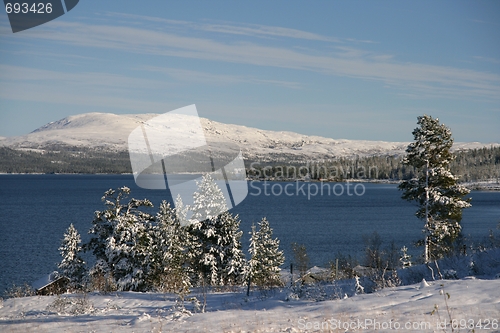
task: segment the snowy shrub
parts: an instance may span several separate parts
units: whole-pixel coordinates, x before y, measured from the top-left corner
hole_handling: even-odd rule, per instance
[[[403,285],[407,285],[414,284],[421,282],[424,278],[430,279],[430,276],[428,268],[424,265],[415,265],[404,269],[402,269],[398,270],[398,275]]]
[[[457,271],[456,271],[452,269],[444,269],[442,273],[444,279],[458,279]]]
[[[345,281],[339,282],[341,281],[334,281],[332,285],[332,290],[329,297],[331,299],[342,299],[347,298],[347,294],[345,288],[343,288],[343,284],[345,284]]]
[[[500,271],[500,248],[495,248],[497,249],[493,249],[482,251],[477,252],[472,255],[472,259],[473,266],[470,268],[474,271],[475,275],[480,275],[493,276]]]
[[[294,261],[295,265],[299,272],[300,276],[303,276],[306,272],[309,266],[309,262],[310,262],[305,245],[296,243],[292,243],[291,246],[294,258]]]
[[[377,291],[385,288],[389,288],[396,287],[401,285],[401,281],[396,270],[387,271],[386,269],[379,269],[369,276],[364,277],[363,284],[365,287],[365,292],[369,293]]]
[[[97,291],[107,293],[117,291],[117,287],[114,279],[111,272],[107,267],[107,263],[102,259],[98,259],[96,263],[90,271],[89,274],[90,278],[89,289],[92,291]]]
[[[330,275],[332,280],[351,279],[356,275],[354,269],[358,264],[357,260],[350,255],[346,256],[342,254],[338,254],[336,259],[330,263],[330,271],[331,271]]]
[[[474,276],[474,275],[478,275],[478,270],[472,257],[471,256],[469,263],[469,275]]]
[[[382,268],[383,263],[381,246],[382,244],[382,239],[378,233],[375,231],[369,236],[364,235],[363,238],[366,246],[365,251],[365,261],[364,265],[368,267],[377,268]]]
[[[288,293],[287,297],[284,299],[287,301],[296,301],[300,300],[300,298],[298,294],[296,292],[292,291],[293,292]]]
[[[95,309],[93,303],[89,301],[86,294],[75,297],[66,297],[58,295],[52,303],[47,306],[47,311],[56,313],[60,315],[80,315],[93,313]]]
[[[486,237],[478,244],[476,246],[477,249],[482,251],[496,248],[500,248],[500,235],[492,230],[490,230],[488,236]],[[497,228],[500,229],[500,222]]]
[[[289,293],[287,300],[295,300],[302,299],[312,301],[323,301],[329,299],[326,289],[328,284],[321,282],[310,284],[303,284],[297,281],[291,288],[291,293]]]
[[[189,300],[191,303],[193,307],[193,312],[196,313],[204,312],[203,309],[203,307],[201,303],[198,299],[197,297],[191,297]]]
[[[16,298],[27,297],[36,295],[35,291],[31,286],[26,283],[24,285],[20,286],[14,284],[9,288],[5,291],[5,296],[8,298]]]
[[[188,310],[183,307],[181,308],[173,307],[171,310],[171,312],[168,317],[172,320],[175,321],[181,321],[186,319],[187,318],[192,316],[192,312]],[[162,332],[161,328],[158,332]]]

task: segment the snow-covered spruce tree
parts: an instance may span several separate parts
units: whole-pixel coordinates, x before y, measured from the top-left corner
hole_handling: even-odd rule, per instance
[[[224,196],[221,190],[213,178],[208,174],[204,174],[201,181],[197,183],[198,189],[193,195],[194,200],[191,208],[189,209],[193,212],[192,219],[194,221],[200,221],[213,218],[228,210]]]
[[[280,267],[284,262],[285,258],[283,252],[279,248],[279,241],[277,238],[273,239],[272,235],[273,231],[265,217],[258,224],[259,228],[257,231],[255,225],[252,225],[252,229],[250,233],[250,247],[249,251],[252,258],[248,261],[247,276],[253,284],[265,288],[283,285],[280,274]]]
[[[72,289],[80,289],[84,282],[84,278],[86,271],[84,260],[81,258],[80,253],[82,249],[81,245],[81,238],[76,228],[71,223],[64,235],[61,245],[59,248],[60,253],[63,259],[58,265],[61,274],[70,280],[69,287]]]
[[[219,230],[219,234],[221,249],[221,263],[220,280],[223,285],[238,285],[244,283],[244,271],[246,264],[245,254],[243,252],[241,242],[241,238],[243,233],[240,229],[240,224],[241,222],[238,215],[233,216],[230,212],[225,212],[218,216],[220,225]]]
[[[458,178],[449,171],[450,162],[454,159],[450,151],[453,143],[451,130],[436,119],[426,115],[417,117],[419,126],[413,132],[415,141],[409,144],[406,150],[407,154],[403,161],[404,165],[411,165],[417,169],[418,173],[416,178],[405,180],[398,186],[403,192],[402,198],[411,201],[416,201],[419,206],[415,216],[425,221],[424,228],[424,258],[426,262],[444,256],[453,249],[453,243],[461,232],[460,222],[462,218],[462,210],[470,206],[470,199],[463,198],[470,191],[457,183]]]
[[[408,248],[405,246],[403,246],[400,251],[401,251],[400,262],[403,269],[407,268],[412,266],[411,257],[412,256],[408,254]]]
[[[153,237],[153,242],[150,279],[151,285],[160,290],[166,292],[174,292],[178,294],[181,302],[183,302],[185,295],[189,294],[190,282],[190,274],[188,263],[188,256],[187,252],[188,246],[187,242],[188,240],[187,227],[181,226],[178,216],[175,211],[177,209],[183,210],[184,206],[180,197],[176,198],[176,209],[172,208],[169,203],[163,201],[160,205],[156,220],[157,223],[152,232]]]
[[[194,194],[194,202],[192,208],[192,222],[189,227],[191,264],[196,276],[194,282],[199,285],[206,285],[219,286],[239,284],[243,281],[243,269],[245,265],[245,260],[240,241],[242,233],[239,229],[240,220],[227,211],[227,206],[222,192],[210,175],[206,173],[198,185],[198,190]]]
[[[147,289],[147,276],[149,272],[152,239],[150,231],[151,227],[151,222],[155,218],[148,213],[141,211],[141,207],[153,207],[152,203],[148,199],[138,200],[133,198],[127,203],[122,203],[130,193],[130,189],[125,186],[118,189],[106,191],[102,199],[107,207],[105,211],[96,211],[90,232],[93,236],[85,247],[86,251],[91,249],[97,260],[91,271],[91,277],[103,274],[105,280],[111,280],[115,283],[118,290],[128,290],[141,291]]]

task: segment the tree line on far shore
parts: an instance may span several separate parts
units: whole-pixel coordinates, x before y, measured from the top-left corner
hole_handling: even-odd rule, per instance
[[[18,150],[0,146],[0,173],[84,173],[88,174],[99,173],[119,174],[132,172],[128,152],[116,152],[105,150],[63,146],[46,147],[43,152],[30,150]],[[418,171],[412,166],[408,166],[403,163],[404,156],[384,156],[380,156],[331,158],[326,160],[303,162],[290,162],[254,163],[259,161],[246,160],[247,174],[251,176],[264,175],[263,168],[267,168],[266,173],[273,176],[279,174],[280,170],[297,169],[308,170],[312,179],[331,178],[338,181],[346,180],[354,178],[384,180],[401,180],[414,178]],[[500,146],[474,149],[453,152],[454,159],[450,164],[450,171],[459,177],[459,181],[464,182],[500,179]],[[307,172],[296,172],[296,178],[303,177]],[[284,178],[288,178],[285,171]]]
[[[307,174],[312,180],[324,180],[343,181],[351,179],[388,180],[400,181],[416,177],[419,171],[414,166],[403,163],[405,156],[383,156],[347,157],[335,158],[316,161],[265,164],[261,163],[248,163],[247,174],[253,179],[269,179],[288,180],[304,178]],[[450,161],[449,170],[458,177],[459,182],[469,182],[485,180],[495,180],[500,181],[500,147],[491,147],[452,152],[454,159]]]

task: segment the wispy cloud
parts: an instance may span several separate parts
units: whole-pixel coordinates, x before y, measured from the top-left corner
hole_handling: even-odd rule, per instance
[[[263,37],[267,38],[272,37],[283,37],[288,38],[310,40],[341,43],[343,39],[321,35],[301,30],[274,26],[238,23],[238,24],[230,22],[224,23],[201,23],[168,19],[146,16],[130,14],[116,13],[106,13],[108,16],[119,17],[130,19],[135,19],[138,23],[142,20],[151,22],[162,23],[172,26],[182,27],[187,29],[227,34],[243,35],[257,37]],[[368,41],[358,41],[361,42],[370,42]]]
[[[491,22],[477,19],[469,19],[467,20],[475,23],[477,23],[489,25],[500,26],[500,24],[498,23]]]
[[[348,46],[335,46],[334,50],[337,50],[336,55],[343,58],[348,58],[352,59],[355,58],[361,59],[362,58],[369,60],[373,60],[377,61],[382,62],[388,61],[394,58],[394,55],[384,54],[379,54],[374,52]]]
[[[322,48],[310,51],[282,46],[271,46],[261,43],[245,41],[230,42],[214,37],[187,37],[179,33],[166,32],[157,30],[126,26],[98,25],[55,21],[48,25],[41,26],[46,30],[39,29],[37,33],[28,31],[22,36],[26,38],[35,37],[80,46],[120,50],[124,52],[208,60],[212,61],[238,63],[250,65],[274,67],[316,72],[326,75],[356,78],[364,80],[380,81],[389,86],[407,93],[447,98],[470,98],[500,100],[500,75],[466,69],[415,63],[405,63],[396,61],[392,55],[377,54],[350,47],[339,48],[337,53],[326,52]],[[257,34],[257,30],[269,35],[274,32],[276,36],[307,36],[295,31],[275,29],[247,29],[243,26],[240,30]],[[183,73],[192,78],[203,79],[201,73]],[[218,80],[236,80],[239,78],[220,76]],[[192,24],[187,21],[175,24]]]
[[[476,56],[473,57],[473,58],[480,61],[496,64],[500,64],[500,59],[488,57]]]
[[[272,80],[260,79],[253,77],[233,75],[224,75],[205,72],[165,67],[147,66],[143,66],[137,69],[158,73],[163,73],[180,81],[211,84],[221,84],[225,85],[230,84],[246,83],[255,84],[265,84],[281,86],[294,89],[298,89],[302,86],[297,82],[277,80]]]
[[[75,73],[46,70],[18,66],[0,65],[0,99],[9,99],[52,103],[56,102],[71,105],[86,105],[100,108],[107,107],[132,110],[148,110],[152,112],[164,109],[165,103],[148,101],[142,95],[136,91],[164,91],[169,88],[169,83],[165,81],[160,81],[107,73],[90,72],[86,73]]]
[[[206,24],[201,26],[202,30],[230,34],[236,34],[252,36],[263,36],[284,37],[298,39],[315,40],[319,41],[340,42],[340,40],[336,38],[324,36],[299,30],[287,28],[276,27],[270,26],[254,25],[240,26],[216,24]]]
[[[26,67],[5,65],[0,65],[0,80],[10,82],[22,81],[23,82],[56,82],[61,85],[70,85],[81,88],[90,87],[110,87],[136,89],[140,87],[144,89],[162,89],[169,86],[165,81],[154,80],[107,73],[93,72],[73,73],[39,69]]]

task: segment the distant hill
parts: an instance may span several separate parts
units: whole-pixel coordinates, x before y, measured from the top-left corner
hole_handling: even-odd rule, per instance
[[[69,117],[45,125],[26,135],[16,137],[0,138],[0,173],[132,173],[129,157],[127,143],[130,132],[143,123],[156,116],[155,114],[119,115],[104,113],[89,113]],[[353,164],[377,167],[377,179],[400,179],[412,176],[413,169],[403,166],[401,159],[409,142],[395,142],[335,139],[284,132],[269,131],[237,125],[225,124],[201,118],[202,126],[208,141],[223,141],[236,144],[242,150],[247,168],[255,161],[260,162],[260,168],[269,165],[305,165],[306,161],[329,161],[329,167],[341,168],[345,171],[351,169]],[[452,164],[452,172],[462,176],[463,181],[495,179],[499,178],[500,152],[500,144],[473,143],[455,143],[453,149],[457,156],[457,161]]]
[[[200,118],[207,140],[220,141],[228,141],[236,144],[241,148],[246,159],[264,161],[313,160],[359,156],[402,155],[409,142],[397,142],[333,139],[316,136],[309,136],[291,132],[261,130],[244,126],[219,123],[205,118]],[[155,114],[129,114],[119,115],[108,113],[87,113],[68,117],[45,125],[26,135],[14,137],[10,137],[0,141],[0,145],[13,149],[27,148],[31,149],[52,150],[56,147],[76,147],[81,149],[117,152],[127,152],[127,139],[130,132],[144,122],[158,115]],[[453,149],[458,150],[477,148],[493,145],[477,142],[469,143],[456,143]],[[494,146],[500,145],[494,142]]]

